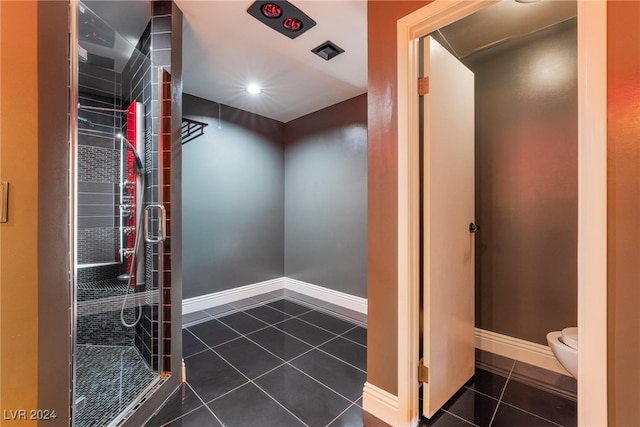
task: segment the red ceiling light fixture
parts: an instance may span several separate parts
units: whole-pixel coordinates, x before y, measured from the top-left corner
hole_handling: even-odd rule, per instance
[[[268,18],[273,19],[279,18],[282,14],[282,8],[278,5],[274,3],[264,3],[261,7],[261,14]]]
[[[282,24],[285,29],[291,31],[295,31],[295,32],[299,31],[303,28],[303,24],[301,20],[297,19],[298,18],[288,17],[290,18],[285,18]]]
[[[259,0],[253,3],[247,10],[249,14],[269,27],[291,39],[295,39],[315,26],[317,23],[298,8],[288,1],[280,0],[269,0],[265,1]]]

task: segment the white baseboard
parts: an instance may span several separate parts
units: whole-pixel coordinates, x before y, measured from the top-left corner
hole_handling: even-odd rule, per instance
[[[186,299],[183,300],[182,307],[182,313],[186,314],[237,301],[254,296],[283,289],[291,290],[299,293],[361,313],[367,314],[367,299],[293,279],[284,277],[274,279],[247,285],[232,289]]]
[[[569,376],[571,375],[562,367],[553,354],[549,347],[535,343],[477,328],[475,330],[475,347],[479,349],[523,362],[558,373]]]
[[[363,392],[363,410],[367,412],[382,421],[391,426],[398,426],[399,416],[399,401],[398,397],[368,382],[365,382]]]
[[[225,304],[231,303],[237,301],[254,296],[283,289],[284,285],[283,277],[247,285],[232,289],[186,299],[182,300],[182,313],[186,314]]]
[[[294,279],[283,277],[285,289],[297,292],[302,294],[308,296],[352,310],[360,313],[367,314],[367,299],[348,294]]]

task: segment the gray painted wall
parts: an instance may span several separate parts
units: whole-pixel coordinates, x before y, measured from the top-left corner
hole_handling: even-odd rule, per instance
[[[286,145],[285,156],[285,276],[361,297],[367,297],[367,99],[365,94],[286,123],[285,128]]]
[[[476,218],[481,227],[476,239],[476,327],[546,345],[546,333],[575,325],[577,320],[577,129],[577,71],[576,20],[572,19],[522,39],[471,57],[465,62],[476,74]]]
[[[218,104],[185,93],[183,100],[183,116],[208,123],[204,136],[183,145],[183,298],[190,298],[284,276],[366,298],[367,278],[367,112],[366,95],[351,99],[285,124],[226,106],[222,106],[222,128],[218,129]]]
[[[218,104],[184,93],[183,102],[183,116],[208,123],[204,136],[183,145],[182,197],[183,203],[183,299],[198,296],[284,276],[284,180],[283,123],[222,105],[222,128],[218,129]]]

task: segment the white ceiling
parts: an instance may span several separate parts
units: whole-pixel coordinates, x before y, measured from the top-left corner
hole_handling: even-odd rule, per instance
[[[184,15],[183,50],[183,88],[185,92],[284,122],[288,121],[366,92],[367,88],[367,31],[366,0],[293,0],[294,4],[318,24],[294,40],[273,30],[246,12],[253,0],[209,1],[175,0]],[[328,39],[346,51],[327,62],[310,51]],[[263,93],[257,96],[248,94],[244,87],[254,81],[263,87]]]
[[[527,35],[539,30],[552,26],[576,16],[577,12],[577,5],[575,1],[560,0],[523,3],[511,0],[506,0],[472,14],[466,18],[453,23],[439,30],[441,36],[445,38],[448,46],[458,58],[463,58],[475,53]]]
[[[174,0],[184,13],[183,54],[183,92],[285,122],[367,92],[367,4],[365,0],[292,0],[294,4],[318,24],[295,39],[290,39],[266,26],[246,12],[254,0]],[[438,36],[444,38],[458,57],[463,57],[566,20],[576,15],[576,2],[571,0],[546,0],[530,3],[505,0],[442,29]],[[150,13],[149,0],[140,0],[123,2],[112,0],[85,0],[95,12],[128,40],[137,40],[148,21]],[[312,53],[311,49],[330,39],[346,51],[328,62]],[[263,86],[263,94],[256,96],[248,94],[244,89],[251,81]]]

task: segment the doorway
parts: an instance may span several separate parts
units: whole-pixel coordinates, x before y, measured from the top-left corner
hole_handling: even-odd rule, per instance
[[[578,390],[578,424],[606,425],[607,416],[606,381],[606,84],[606,2],[578,2],[578,67],[579,149],[578,256],[578,324],[580,335]],[[399,419],[409,421],[417,419],[417,343],[411,338],[417,336],[418,308],[414,305],[418,295],[419,244],[414,233],[418,225],[417,216],[419,201],[417,163],[419,143],[418,126],[418,107],[416,99],[418,68],[416,51],[419,38],[488,6],[487,2],[447,2],[430,4],[398,21],[398,110],[399,116],[398,141],[407,141],[406,145],[400,143],[398,155],[398,266],[399,341],[398,350],[398,401]]]

